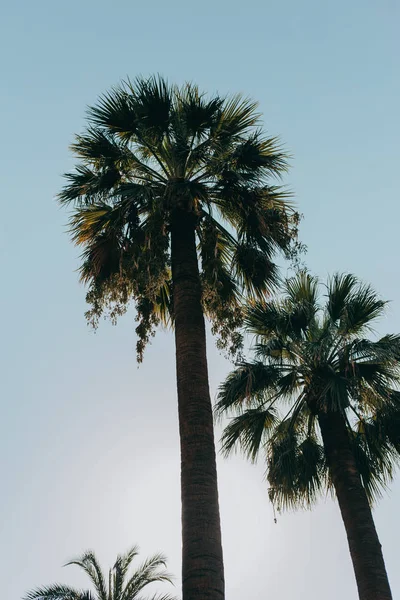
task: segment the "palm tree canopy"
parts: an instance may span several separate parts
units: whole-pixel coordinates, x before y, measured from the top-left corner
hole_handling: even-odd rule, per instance
[[[282,296],[278,301],[256,301],[248,306],[245,319],[247,331],[255,336],[254,359],[241,362],[220,387],[216,409],[217,415],[235,415],[223,432],[223,450],[227,453],[238,446],[254,461],[262,449],[266,455],[270,497],[278,507],[292,507],[312,504],[323,489],[332,489],[324,451],[318,426],[318,416],[331,411],[340,411],[344,415],[363,485],[371,502],[391,479],[400,454],[400,395],[398,388],[400,377],[400,335],[386,335],[373,341],[368,336],[375,320],[383,314],[386,303],[380,299],[371,287],[364,285],[353,275],[335,275],[328,282],[323,303],[317,278],[303,272],[286,281]]]
[[[171,322],[170,224],[175,212],[182,211],[191,213],[195,222],[203,290],[203,305],[222,341],[227,344],[240,319],[240,298],[243,293],[253,297],[264,293],[277,282],[277,268],[272,259],[278,250],[291,257],[298,249],[297,236],[298,217],[281,186],[268,184],[271,176],[278,178],[287,170],[287,157],[282,151],[277,140],[263,135],[256,103],[239,95],[231,97],[206,97],[193,83],[180,87],[170,85],[159,77],[124,82],[99,98],[96,105],[88,109],[88,129],[77,137],[71,148],[80,161],[74,172],[66,174],[67,184],[59,195],[60,203],[74,205],[70,221],[72,237],[83,248],[81,278],[90,285],[87,299],[91,307],[86,316],[94,325],[104,311],[114,319],[123,313],[131,300],[135,300],[139,324],[137,329],[139,358],[156,324]]]
[[[85,552],[81,557],[71,560],[66,564],[79,566],[89,577],[94,592],[78,590],[62,584],[57,584],[32,590],[25,596],[25,600],[146,600],[176,600],[168,594],[154,594],[147,596],[142,595],[143,590],[150,584],[158,582],[171,582],[171,575],[165,570],[166,560],[162,554],[155,554],[144,561],[139,567],[129,574],[132,561],[138,556],[139,548],[135,546],[126,553],[118,556],[113,567],[106,577],[103,572],[95,555],[92,551]]]

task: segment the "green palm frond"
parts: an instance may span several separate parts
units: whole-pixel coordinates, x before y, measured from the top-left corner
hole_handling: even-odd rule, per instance
[[[275,337],[268,337],[268,339],[258,337],[257,339],[262,340],[258,343],[254,343],[252,347],[253,349],[254,355],[257,360],[266,360],[270,362],[281,366],[286,365],[291,365],[292,376],[296,378],[301,377],[301,372],[296,365],[299,358],[296,340],[294,341],[285,339],[281,336]],[[287,377],[288,373],[284,376]]]
[[[290,426],[288,422],[283,421],[277,428],[275,436],[272,436],[267,448],[267,478],[269,485],[269,497],[279,509],[287,508],[310,507],[316,500],[326,485],[327,471],[323,448],[315,437],[310,435],[304,438],[298,435]]]
[[[71,149],[75,155],[96,168],[101,168],[110,165],[115,166],[119,166],[122,170],[128,166],[132,157],[128,147],[122,146],[118,142],[114,135],[103,130],[89,127],[84,135],[75,135],[75,142],[71,144]]]
[[[327,298],[326,309],[330,319],[334,323],[340,319],[344,313],[348,299],[357,285],[357,278],[351,274],[341,274],[337,273],[328,279],[327,288]]]
[[[398,380],[398,369],[389,364],[381,362],[356,362],[353,367],[353,373],[349,374],[349,379],[354,377],[359,381],[368,385],[371,389],[384,397],[389,384],[395,384]]]
[[[253,171],[257,172],[258,169],[268,169],[271,174],[277,174],[280,178],[283,172],[287,171],[288,167],[287,160],[287,154],[281,151],[277,138],[263,138],[261,132],[257,131],[236,147],[233,155],[233,159],[236,167],[239,171]]]
[[[124,554],[122,555],[118,555],[112,571],[111,573],[112,577],[112,583],[113,595],[115,599],[120,599],[122,595],[124,587],[125,580],[130,566],[133,560],[137,557],[139,553],[139,549],[137,545],[135,545]]]
[[[216,122],[214,136],[221,142],[228,140],[234,139],[239,136],[244,136],[246,132],[259,125],[261,115],[257,111],[258,103],[248,98],[244,98],[239,94],[229,99],[225,100],[219,114],[219,117]]]
[[[35,589],[29,592],[24,598],[24,600],[95,600],[94,596],[89,591],[80,591],[70,587],[58,584],[54,585]]]
[[[224,178],[220,182],[213,200],[220,212],[222,217],[237,233],[238,240],[250,244],[256,245],[269,256],[279,250],[286,250],[289,246],[293,236],[293,218],[294,214],[287,200],[288,195],[282,188],[267,186],[258,187],[247,182],[248,176],[238,174],[234,171],[224,173]]]
[[[315,314],[317,307],[316,305],[318,296],[318,279],[306,272],[302,271],[297,276],[287,279],[284,288],[284,290],[287,295],[287,300],[295,307],[298,305],[309,305],[314,314]]]
[[[365,330],[371,329],[373,321],[382,316],[387,303],[379,298],[374,290],[369,285],[359,285],[357,289],[348,297],[345,309],[341,315],[339,327],[342,332],[348,335],[353,335],[360,334]]]
[[[263,448],[273,427],[278,423],[278,414],[274,407],[269,407],[264,409],[260,408],[246,410],[241,414],[230,421],[228,425],[225,429],[222,438],[222,450],[225,456],[228,456],[233,450],[239,446],[244,455],[254,462],[257,458],[259,453]]]
[[[271,261],[267,255],[256,246],[239,242],[236,247],[232,259],[232,265],[235,274],[235,278],[240,282],[241,286],[246,292],[249,298],[259,298],[269,294],[273,291],[277,289],[279,282],[279,275],[277,265]]]
[[[89,577],[98,595],[98,600],[108,600],[106,586],[102,570],[93,551],[86,551],[81,557],[68,561],[65,566],[75,565],[80,567]]]
[[[115,208],[105,203],[96,203],[80,209],[75,212],[71,221],[71,232],[73,241],[78,245],[85,245],[98,235],[106,230],[114,231],[119,236],[123,235],[125,221],[123,212],[123,207],[119,206]]]
[[[65,174],[64,176],[68,183],[59,194],[58,198],[61,204],[68,204],[72,202],[81,203],[84,205],[101,200],[108,197],[121,180],[120,174],[116,169],[112,167],[99,170],[90,168],[85,165],[77,165],[75,172]]]
[[[272,488],[274,491],[274,500],[279,508],[288,506],[293,502],[295,502],[298,494],[296,488],[296,460],[298,441],[297,435],[292,428],[288,428],[286,423],[282,422],[278,426],[275,434],[272,438],[268,446],[267,455],[267,476],[270,487],[270,496]]]
[[[93,280],[100,281],[107,281],[112,276],[119,273],[121,269],[121,262],[124,251],[125,229],[125,211],[123,206],[113,207],[104,203],[97,203],[76,210],[71,220],[71,232],[73,241],[78,245],[85,247],[82,256],[83,262],[80,270],[82,281],[87,282]]]
[[[364,488],[371,504],[382,496],[382,492],[386,490],[388,483],[393,479],[393,458],[390,454],[390,451],[384,441],[379,439],[375,436],[372,428],[368,428],[365,424],[363,428],[353,435],[352,442],[352,446],[358,470],[360,474]]]
[[[321,492],[326,482],[327,472],[323,447],[318,441],[316,437],[308,436],[299,445],[298,464],[297,468],[298,476],[298,485],[300,497],[304,497],[307,505],[314,503]]]
[[[91,240],[90,246],[87,246],[82,256],[83,262],[80,268],[81,281],[85,283],[90,283],[95,278],[97,282],[102,281],[109,281],[113,275],[117,274],[120,270],[121,258],[121,249],[113,236],[102,233],[97,236],[94,240]]]
[[[279,391],[279,395],[282,399],[282,400],[286,399],[299,398],[299,391],[302,387],[301,370],[299,367],[296,366],[291,369],[288,369],[285,367],[281,369],[281,375],[278,380],[276,386]]]
[[[136,110],[136,104],[134,95],[127,93],[126,89],[122,86],[115,86],[111,91],[102,95],[99,99],[96,106],[88,107],[88,118],[92,127],[99,127],[128,140],[133,136],[137,134],[139,125]]]
[[[237,284],[231,273],[230,265],[232,258],[232,253],[236,243],[234,239],[225,228],[218,223],[211,215],[207,215],[198,231],[200,243],[200,252],[203,277],[211,289],[219,288],[217,298],[229,303],[235,303],[237,298]]]
[[[257,407],[262,403],[266,401],[268,394],[273,395],[276,393],[276,385],[280,378],[280,373],[274,367],[270,367],[261,362],[242,362],[237,367],[227,378],[223,384],[219,387],[218,400],[215,408],[217,416],[235,410],[240,410],[244,405]]]
[[[174,322],[172,305],[172,301],[171,280],[169,275],[163,284],[160,288],[153,305],[153,310],[162,325],[166,328],[172,327]]]
[[[183,129],[181,133],[191,138],[191,143],[188,147],[189,151],[194,149],[194,144],[195,140],[201,141],[206,137],[209,130],[215,127],[220,115],[224,102],[223,98],[217,97],[208,99],[205,94],[200,93],[199,88],[191,83],[187,83],[179,93],[177,100],[179,107],[179,112],[182,116],[180,123]]]
[[[358,338],[349,344],[348,350],[349,360],[364,361],[377,361],[377,362],[390,364],[392,362],[397,363],[400,358],[400,335],[387,334],[375,342],[367,339],[362,339]]]
[[[396,462],[400,454],[400,395],[398,391],[393,391],[384,403],[377,407],[371,414],[366,426],[367,430],[368,438],[375,440],[377,444],[383,444],[384,449],[390,448],[390,455],[396,457]]]
[[[164,555],[160,554],[156,554],[146,560],[138,567],[133,575],[127,581],[122,594],[120,600],[136,600],[137,595],[149,584],[157,582],[165,582],[172,583],[172,575],[165,570],[166,564],[166,559]]]
[[[139,139],[142,137],[147,141],[157,144],[169,129],[171,115],[172,101],[172,89],[166,80],[160,77],[151,76],[147,79],[143,79],[139,77],[132,81],[128,79],[125,86],[132,100],[136,117],[137,128]]]
[[[273,300],[268,302],[266,299],[249,304],[246,310],[245,324],[248,332],[260,338],[268,340],[269,336],[273,335],[277,337],[284,336],[288,330],[289,324],[288,314],[279,303]]]

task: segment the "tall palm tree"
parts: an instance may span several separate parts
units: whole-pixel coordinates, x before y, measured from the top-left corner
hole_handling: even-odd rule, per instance
[[[166,560],[162,554],[155,554],[144,561],[133,573],[129,574],[131,563],[138,554],[138,547],[134,546],[126,554],[118,556],[113,567],[109,572],[107,577],[103,572],[95,555],[92,551],[85,552],[81,557],[72,560],[66,565],[77,565],[87,574],[95,592],[79,590],[63,584],[56,584],[32,590],[26,595],[24,600],[144,600],[143,591],[148,585],[158,582],[171,582],[171,575],[165,570]],[[149,600],[176,600],[170,594],[153,594],[148,596]]]
[[[250,459],[256,459],[260,451],[265,452],[271,499],[278,508],[312,504],[322,491],[329,489],[336,493],[346,531],[360,598],[364,600],[387,600],[392,597],[370,505],[391,478],[400,452],[400,393],[396,390],[400,380],[400,335],[386,335],[373,342],[366,337],[375,319],[382,315],[385,304],[370,287],[362,284],[353,275],[336,275],[328,282],[326,303],[322,304],[319,297],[317,279],[304,272],[286,282],[283,297],[277,301],[260,301],[249,305],[245,321],[248,331],[256,336],[254,360],[241,362],[221,386],[216,410],[218,415],[235,414],[223,433],[223,448],[227,454],[238,445]]]
[[[140,79],[122,84],[104,95],[88,112],[88,130],[82,135],[78,135],[72,149],[80,161],[75,171],[67,175],[67,184],[59,196],[62,204],[75,204],[70,224],[74,241],[83,247],[82,280],[90,285],[87,298],[92,307],[87,314],[89,320],[95,322],[107,310],[113,320],[133,301],[137,311],[138,355],[140,361],[146,343],[159,323],[171,323],[175,330],[179,425],[181,446],[181,471],[183,550],[182,571],[184,600],[220,600],[225,596],[212,411],[208,380],[204,313],[211,319],[213,331],[220,335],[220,344],[229,349],[238,345],[237,327],[241,318],[240,302],[243,294],[263,294],[276,283],[277,269],[272,259],[278,250],[290,256],[296,236],[298,219],[281,187],[268,184],[268,176],[280,176],[287,168],[287,160],[274,139],[261,135],[256,103],[238,96],[229,98],[207,97],[191,84],[178,88],[160,78]]]

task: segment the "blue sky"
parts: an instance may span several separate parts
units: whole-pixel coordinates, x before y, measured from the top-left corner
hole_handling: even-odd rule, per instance
[[[145,554],[161,549],[170,557],[170,569],[180,576],[179,464],[172,336],[162,332],[156,337],[139,370],[135,364],[133,314],[126,315],[116,329],[106,322],[94,336],[84,322],[84,290],[77,282],[78,253],[65,234],[66,215],[53,200],[62,183],[61,175],[74,164],[67,145],[83,126],[85,106],[123,77],[159,73],[178,84],[190,79],[209,92],[242,92],[259,100],[268,133],[279,135],[294,158],[287,182],[304,217],[300,237],[308,247],[308,267],[323,277],[336,270],[351,271],[373,284],[391,303],[385,320],[378,324],[379,332],[400,332],[400,292],[398,260],[398,160],[400,79],[398,74],[400,9],[395,0],[358,0],[327,3],[310,0],[255,1],[152,2],[73,0],[67,3],[28,0],[3,3],[0,23],[2,90],[0,101],[2,120],[0,163],[2,171],[2,217],[0,223],[0,250],[3,287],[2,307],[0,460],[3,489],[0,499],[0,563],[3,568],[3,597],[18,598],[30,587],[59,580],[83,586],[79,573],[59,568],[67,559],[92,546],[107,567],[115,555],[137,541]],[[220,462],[220,483],[228,598],[257,597],[325,599],[355,598],[356,592],[343,529],[336,504],[322,500],[315,511],[281,516],[275,526],[262,477],[263,466],[252,467],[239,458]],[[400,482],[399,478],[374,512],[395,597],[400,593],[397,553]],[[230,367],[208,341],[213,394]]]

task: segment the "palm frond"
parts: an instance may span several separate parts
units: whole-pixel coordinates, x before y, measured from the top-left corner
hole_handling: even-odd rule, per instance
[[[103,573],[101,568],[93,551],[86,551],[81,557],[68,561],[65,566],[75,565],[80,567],[88,575],[98,594],[98,600],[108,600],[107,595],[107,591]]]
[[[400,392],[392,390],[386,399],[371,415],[368,425],[368,434],[383,444],[389,444],[391,448],[391,453],[395,458],[396,462],[400,457]]]
[[[291,368],[284,367],[282,375],[278,379],[276,385],[282,400],[288,399],[292,399],[294,397],[299,397],[298,393],[302,386],[301,375],[301,368],[294,366]]]
[[[132,81],[128,79],[124,86],[132,98],[137,122],[137,130],[140,136],[143,136],[146,141],[150,141],[157,144],[169,129],[171,112],[173,97],[176,93],[175,89],[170,86],[166,80],[159,76],[152,76],[146,79],[139,77]]]
[[[191,83],[187,83],[178,95],[179,101],[179,114],[187,137],[200,140],[215,126],[225,99],[218,96],[208,99],[205,94],[201,94],[198,87]]]
[[[393,362],[397,363],[400,358],[400,335],[388,334],[376,341],[372,341],[367,339],[359,338],[351,342],[347,350],[349,356],[349,360],[354,361],[366,361],[390,363]]]
[[[353,292],[358,282],[357,278],[351,274],[341,274],[337,273],[328,279],[327,290],[327,300],[326,309],[332,322],[335,322],[339,320],[345,310],[347,301]]]
[[[89,127],[84,135],[75,135],[75,142],[71,144],[71,149],[76,157],[81,158],[98,169],[107,166],[117,166],[123,169],[128,167],[132,158],[132,155],[127,146],[122,146],[115,137],[113,133],[97,128]]]
[[[141,592],[143,588],[152,583],[159,582],[165,582],[172,583],[172,575],[165,570],[166,564],[166,559],[164,555],[160,554],[156,554],[145,560],[136,570],[134,574],[127,581],[120,600],[136,600],[137,595]]]
[[[323,448],[314,437],[310,436],[302,439],[292,429],[289,422],[283,421],[276,430],[276,435],[271,437],[267,451],[267,479],[270,486],[269,495],[273,503],[280,509],[286,509],[302,507],[309,507],[314,503],[326,484],[326,475],[327,471]]]
[[[279,337],[287,334],[290,324],[290,316],[281,304],[275,301],[258,300],[257,302],[251,303],[246,307],[245,320],[245,324],[248,332],[264,340],[268,340],[269,336]]]
[[[294,277],[287,279],[285,283],[285,290],[288,300],[295,306],[299,304],[301,305],[306,304],[313,308],[315,313],[318,296],[318,279],[305,271],[301,271]]]
[[[260,298],[268,295],[273,291],[277,289],[279,282],[279,273],[277,265],[270,260],[268,256],[254,245],[239,243],[236,247],[232,260],[232,266],[234,270],[235,277],[239,282],[250,298]]]
[[[281,177],[283,173],[288,170],[287,155],[282,151],[277,138],[268,138],[262,137],[261,131],[256,131],[236,146],[231,156],[232,166],[240,172],[243,173],[249,172],[254,173],[258,173],[261,179],[262,174],[268,173]]]
[[[76,210],[70,220],[70,231],[74,242],[78,245],[83,245],[92,241],[92,239],[106,230],[113,230],[119,236],[124,230],[125,222],[123,210],[120,206],[116,208],[105,203],[97,203]]]
[[[120,600],[123,591],[125,579],[132,561],[137,557],[139,553],[139,549],[137,545],[135,545],[125,553],[122,555],[118,555],[115,563],[113,568],[112,575],[113,582],[112,586],[113,590],[113,600]]]
[[[269,364],[276,364],[280,366],[284,366],[290,371],[285,375],[290,377],[290,373],[292,373],[291,377],[297,378],[297,376],[301,374],[296,365],[299,359],[298,348],[297,342],[290,339],[284,339],[281,335],[276,337],[258,338],[260,341],[252,346],[254,354],[257,360],[261,360],[268,361]]]
[[[136,104],[134,95],[128,93],[124,86],[115,86],[109,92],[102,95],[98,100],[96,105],[88,108],[87,112],[89,121],[93,127],[100,127],[117,134],[123,139],[129,139],[138,132],[138,120],[136,112]]]
[[[371,504],[382,496],[382,492],[386,489],[393,476],[393,464],[389,453],[383,440],[378,440],[372,429],[364,426],[363,429],[353,436],[352,441],[352,446],[357,468],[361,478],[364,489]]]
[[[258,103],[239,94],[225,100],[215,125],[215,136],[222,141],[227,138],[229,139],[244,135],[249,129],[254,128],[259,124],[260,115],[257,111]]]
[[[297,467],[298,473],[297,482],[299,497],[304,500],[306,506],[311,506],[317,499],[326,484],[326,480],[327,470],[325,462],[324,450],[315,437],[309,436],[302,441],[299,445],[299,449]]]
[[[153,309],[155,313],[159,319],[160,323],[166,328],[173,327],[174,320],[172,302],[172,291],[171,280],[169,276],[161,286],[157,295],[154,302]]]
[[[250,175],[240,174],[234,171],[225,169],[216,189],[213,201],[218,208],[223,220],[227,221],[237,232],[238,241],[256,245],[269,256],[278,251],[286,251],[294,235],[294,229],[292,225],[292,215],[293,211],[291,205],[288,201],[289,194],[281,188],[276,186],[265,186],[253,185],[249,179]],[[254,178],[258,178],[253,172]]]
[[[298,495],[296,488],[296,459],[298,440],[294,431],[285,427],[285,423],[280,423],[275,435],[273,436],[268,445],[267,456],[267,477],[270,488],[270,496],[273,489],[273,500],[279,508],[289,507],[297,499]]]
[[[98,201],[104,200],[121,181],[121,174],[113,167],[99,170],[95,170],[83,165],[77,165],[75,172],[67,173],[64,176],[68,182],[58,195],[58,199],[61,204],[67,204],[73,202],[87,204]]]
[[[24,600],[95,600],[94,596],[88,591],[82,591],[60,584],[56,584],[49,586],[35,589],[29,592],[24,596]]]
[[[240,415],[231,420],[227,427],[225,428],[221,439],[222,443],[222,451],[227,457],[235,447],[239,446],[247,458],[254,462],[258,456],[268,438],[271,433],[271,429],[278,423],[278,413],[274,407],[260,408],[246,410]]]
[[[126,552],[118,557],[117,556],[117,560],[120,560],[121,564],[122,571],[123,571],[125,575],[132,562],[138,555],[139,553],[139,546],[135,545],[132,547]]]
[[[238,293],[238,286],[232,274],[230,267],[232,252],[235,246],[235,239],[210,215],[206,215],[198,229],[199,241],[203,280],[209,289],[215,291],[215,300],[232,304],[236,302]],[[208,309],[212,308],[212,302]]]
[[[255,361],[253,362],[241,362],[234,371],[230,373],[224,383],[220,385],[215,409],[217,417],[232,410],[240,410],[244,405],[257,407],[260,403],[265,401],[267,394],[276,392],[276,384],[280,376],[279,372],[276,368],[267,366],[262,362]]]
[[[383,315],[384,309],[387,303],[379,298],[371,286],[359,284],[358,286],[348,298],[346,303],[346,307],[341,316],[339,324],[340,330],[347,335],[353,335],[362,333],[366,329],[370,329],[372,322]]]

